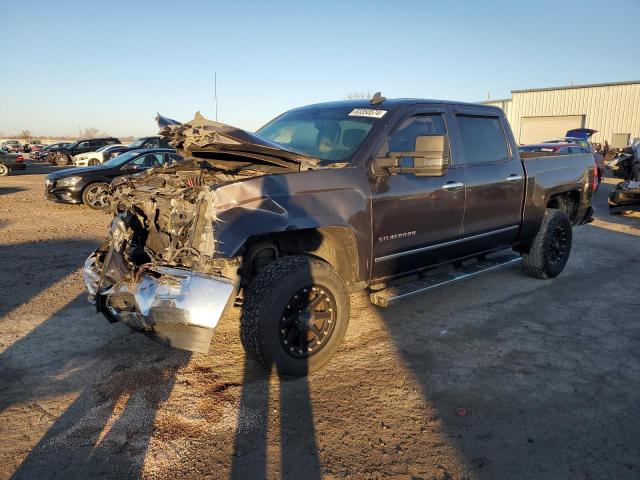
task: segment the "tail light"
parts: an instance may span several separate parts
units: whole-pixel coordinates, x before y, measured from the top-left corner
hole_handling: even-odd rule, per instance
[[[15,159],[16,162],[20,162],[24,161],[24,157],[22,155],[18,155]]]
[[[599,170],[598,165],[594,163],[595,166],[593,179],[592,186],[592,190],[595,192],[597,189],[599,185],[598,179],[599,177]]]

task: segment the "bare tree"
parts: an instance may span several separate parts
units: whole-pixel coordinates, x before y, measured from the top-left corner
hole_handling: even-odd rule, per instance
[[[98,129],[94,127],[92,127],[85,129],[83,132],[83,137],[86,138],[95,138],[99,132],[99,130]]]
[[[30,139],[31,137],[32,136],[30,131],[28,130],[24,130],[19,134],[19,138],[26,141]]]
[[[346,97],[347,100],[364,99],[368,99],[372,98],[373,94],[371,91],[356,91],[349,93]]]

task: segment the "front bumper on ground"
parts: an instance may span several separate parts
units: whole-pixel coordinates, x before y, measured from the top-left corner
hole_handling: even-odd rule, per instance
[[[110,262],[114,254],[113,249],[106,254],[98,249],[85,262],[83,274],[90,301],[94,302],[98,311],[102,313],[112,322],[120,321],[135,329],[143,332],[154,340],[181,349],[204,353],[208,351],[213,334],[213,330],[233,297],[235,285],[230,279],[197,273],[186,269],[158,266],[151,266],[142,269],[134,275],[130,274],[108,287],[103,286],[104,278],[103,269],[110,269]]]

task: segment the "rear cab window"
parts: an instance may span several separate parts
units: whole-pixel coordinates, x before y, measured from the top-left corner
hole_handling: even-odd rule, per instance
[[[499,117],[468,115],[456,115],[457,120],[460,131],[462,147],[464,154],[464,163],[469,164],[493,163],[509,159],[511,156],[510,150],[502,123]]]

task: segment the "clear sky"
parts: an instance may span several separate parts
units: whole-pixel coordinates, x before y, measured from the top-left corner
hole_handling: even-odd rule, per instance
[[[79,128],[94,127],[116,136],[156,134],[155,112],[183,121],[191,119],[197,109],[210,118],[214,117],[213,74],[217,71],[219,120],[252,131],[282,111],[305,104],[344,98],[353,91],[382,91],[386,97],[445,98],[470,101],[509,97],[511,89],[516,89],[640,79],[640,0],[587,0],[379,1],[210,1],[58,1],[0,0],[0,132],[7,134],[27,129],[38,135],[76,134]]]

